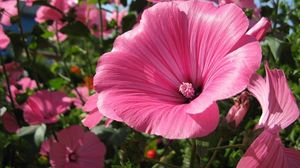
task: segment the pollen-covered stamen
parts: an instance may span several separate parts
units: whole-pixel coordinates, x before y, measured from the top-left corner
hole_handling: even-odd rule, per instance
[[[194,97],[195,93],[195,89],[194,89],[192,84],[187,82],[183,82],[179,87],[179,92],[185,97],[190,99]]]

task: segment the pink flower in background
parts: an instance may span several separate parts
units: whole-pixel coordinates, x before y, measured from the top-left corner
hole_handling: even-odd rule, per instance
[[[67,37],[68,36],[58,31],[65,26],[65,23],[63,23],[60,21],[54,21],[52,25],[48,26],[48,31],[53,32],[55,33],[51,40],[57,41],[57,40],[61,42],[65,40],[66,40]]]
[[[33,90],[33,89],[37,88],[37,86],[36,81],[29,78],[29,77],[25,77],[21,79],[17,82],[17,85],[21,86],[21,90],[24,94],[25,93],[27,89]]]
[[[97,103],[98,99],[98,95],[96,92],[95,94],[89,97],[83,108],[84,111],[88,113],[86,117],[82,120],[83,125],[89,128],[90,129],[94,127],[100,122],[103,117],[103,116],[99,110],[98,111]],[[107,126],[114,120],[112,120],[108,118],[106,121],[106,126]]]
[[[18,15],[18,11],[16,7],[17,3],[17,1],[15,0],[0,0],[0,8],[1,10],[0,17],[1,15],[0,19],[0,23],[7,26],[11,25],[10,18],[14,16]]]
[[[10,41],[9,37],[6,35],[4,31],[2,26],[0,24],[0,49],[4,49],[7,48],[8,44],[9,46]]]
[[[46,6],[41,6],[38,10],[36,14],[36,16],[35,20],[39,23],[40,23],[44,22],[48,20],[59,21],[63,18],[63,15],[59,12],[56,10]],[[65,0],[53,0],[49,3],[53,6],[54,6],[60,10],[64,13],[67,13],[69,11],[70,7],[67,1]]]
[[[100,25],[101,27],[100,20],[99,9],[94,5],[83,3],[81,5],[76,8],[76,13],[77,17],[76,19],[86,25],[90,30],[92,34],[98,37],[100,36],[101,30]],[[103,31],[105,31],[107,26],[106,19],[106,12],[104,11],[102,11],[102,25]]]
[[[254,74],[248,87],[249,91],[257,98],[262,107],[262,115],[256,128],[264,128],[263,132],[251,145],[247,150],[245,154],[239,162],[237,168],[250,168],[255,167],[266,168],[270,167],[275,168],[283,168],[300,167],[300,152],[292,149],[285,148],[280,139],[279,134],[280,130],[284,129],[294,122],[299,116],[299,110],[295,100],[288,86],[286,78],[282,70],[270,70],[268,65],[265,65],[266,73],[266,79],[264,79],[258,75]]]
[[[50,163],[53,168],[60,168],[64,167],[75,168],[100,168],[104,167],[104,157],[106,152],[106,148],[104,144],[100,141],[96,135],[90,132],[86,132],[79,126],[72,126],[62,130],[56,134],[57,139],[51,138],[48,145]],[[47,143],[45,147],[44,145],[45,150],[43,151],[47,151]]]
[[[49,155],[50,148],[50,144],[52,139],[50,138],[51,139],[44,140],[42,144],[41,145],[40,152],[38,152],[42,155],[47,156]]]
[[[74,89],[73,88],[72,92],[76,97],[77,98],[73,98],[73,101],[74,105],[78,108],[82,108],[83,104],[88,100],[89,94],[89,89],[85,86],[80,86],[82,87],[77,87],[76,90]]]
[[[10,112],[6,112],[1,116],[1,120],[3,124],[4,129],[8,132],[11,133],[15,133],[20,127],[18,123],[17,122],[15,115]]]
[[[36,0],[23,0],[26,2],[26,6],[27,6],[31,7]]]
[[[20,78],[24,72],[24,70],[20,65],[19,63],[12,61],[14,62],[6,63],[5,65],[6,71],[8,74],[8,76],[10,84],[16,84],[16,83]],[[1,65],[0,70],[0,72],[3,73],[3,68]],[[6,84],[7,83],[3,84],[6,85]]]
[[[109,21],[114,20],[117,22],[117,26],[120,27],[122,26],[122,21],[123,17],[127,15],[128,13],[128,11],[127,10],[123,10],[118,12],[116,11],[114,11],[109,19]]]
[[[235,103],[231,108],[228,113],[226,117],[226,121],[229,122],[227,123],[234,122],[235,126],[236,127],[240,126],[239,125],[242,121],[249,109],[250,105],[249,100],[249,96],[248,92],[243,91],[237,98],[236,97]]]
[[[45,90],[40,90],[33,95],[29,97],[23,106],[24,114],[24,118],[26,122],[32,125],[34,124],[49,123],[53,123],[58,121],[58,115],[64,112],[69,108],[70,104],[71,103],[66,100],[68,99],[67,95],[61,92],[55,91],[57,92],[52,92]]]
[[[217,127],[219,119],[219,112],[216,101],[228,98],[235,95],[245,89],[252,74],[259,68],[261,57],[261,51],[259,43],[254,37],[245,34],[248,28],[248,20],[243,11],[234,4],[223,5],[217,8],[212,2],[198,1],[175,1],[158,3],[145,11],[139,24],[134,29],[123,34],[116,39],[112,52],[107,53],[100,57],[94,79],[94,86],[98,94],[97,106],[103,115],[114,120],[122,121],[139,131],[163,136],[170,139],[197,137],[208,135]],[[188,82],[187,89],[180,88]]]
[[[219,4],[222,5],[226,4],[233,3],[237,5],[242,8],[249,8],[253,9],[257,7],[254,2],[254,0],[219,0]]]

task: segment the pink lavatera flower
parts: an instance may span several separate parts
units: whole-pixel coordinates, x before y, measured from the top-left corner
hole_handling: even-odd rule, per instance
[[[77,87],[75,91],[75,89],[72,90],[72,92],[76,97],[72,100],[74,104],[77,108],[82,108],[83,104],[88,100],[89,94],[89,89],[85,86],[79,86],[81,87]]]
[[[33,89],[37,88],[37,86],[36,81],[29,78],[29,77],[25,77],[21,79],[17,82],[17,85],[21,86],[21,92],[24,93],[25,93],[27,89],[33,90]]]
[[[45,90],[40,90],[33,95],[29,97],[23,106],[24,114],[24,118],[26,122],[32,125],[34,124],[49,123],[53,123],[57,122],[58,118],[58,115],[63,113],[64,112],[69,108],[70,104],[70,102],[66,100],[68,99],[67,95],[61,92],[55,91],[57,92],[52,92]]]
[[[10,39],[5,33],[2,26],[0,24],[0,49],[4,49],[7,48],[8,44],[9,46],[10,40]]]
[[[77,17],[76,19],[86,25],[90,30],[93,35],[99,37],[101,32],[101,25],[102,27],[103,32],[105,31],[107,26],[106,19],[106,12],[104,11],[102,11],[102,24],[100,21],[100,16],[99,9],[94,5],[83,3],[81,5],[76,8],[76,13]]]
[[[31,7],[36,0],[23,0],[27,3],[25,3],[27,7],[28,6]]]
[[[61,13],[54,9],[46,6],[43,6],[39,8],[36,14],[36,16],[35,20],[39,23],[40,23],[44,22],[48,20],[56,21],[60,21],[64,18],[63,17],[62,13]],[[68,1],[64,0],[51,0],[50,3],[53,7],[54,6],[60,10],[64,13],[66,13],[69,11],[70,7],[68,3]]]
[[[8,73],[8,76],[10,84],[14,85],[20,78],[24,72],[24,70],[20,65],[19,63],[15,62],[9,62],[11,63],[7,63],[4,65],[7,73]],[[2,66],[0,68],[0,72],[3,73],[4,73],[4,70]],[[6,83],[3,84],[6,85]]]
[[[0,0],[0,11],[1,9],[0,16],[1,16],[0,19],[0,23],[4,25],[9,26],[11,25],[10,18],[14,16],[17,16],[18,15],[18,11],[16,5],[17,5],[17,1],[15,0]]]
[[[226,117],[226,121],[229,122],[227,123],[234,122],[235,126],[236,127],[240,126],[239,125],[242,121],[249,109],[250,105],[249,100],[249,96],[248,92],[243,91],[236,99],[234,104],[230,109]]]
[[[104,167],[104,158],[106,151],[106,147],[99,139],[96,135],[90,132],[86,132],[79,126],[72,126],[62,130],[56,134],[57,139],[51,138],[49,144],[49,153],[50,163],[53,168],[60,168],[64,167],[73,168],[100,168]]]
[[[117,121],[122,121],[139,131],[163,136],[170,139],[176,139],[205,136],[212,132],[218,125],[219,113],[216,101],[228,98],[235,95],[245,89],[252,74],[258,69],[261,58],[261,50],[258,41],[253,37],[245,34],[248,27],[248,20],[243,11],[234,4],[230,4],[217,7],[211,2],[199,1],[176,1],[158,3],[144,12],[141,21],[134,29],[123,34],[117,38],[112,51],[101,56],[98,63],[94,80],[94,86],[99,95],[97,105],[103,115]],[[189,89],[179,89],[187,83],[191,84]],[[194,95],[189,94],[193,87]]]
[[[269,167],[276,168],[300,168],[300,151],[296,151],[296,150],[284,147],[284,146],[281,141],[279,134],[275,130],[275,132],[270,131],[267,129],[262,132],[255,140],[247,150],[247,151],[243,157],[240,161],[237,166],[237,168],[271,168]]]
[[[4,128],[7,132],[11,133],[15,133],[20,127],[18,123],[17,122],[15,115],[10,112],[6,112],[1,116],[1,120]]]
[[[52,25],[48,26],[48,31],[53,32],[54,32],[54,36],[50,39],[52,40],[55,41],[59,40],[57,41],[61,42],[67,39],[67,35],[66,35],[58,31],[65,26],[65,23],[58,21],[54,21]]]
[[[98,109],[97,104],[98,98],[98,94],[96,93],[89,97],[83,108],[84,111],[88,113],[86,117],[82,120],[83,125],[89,128],[90,129],[94,127],[102,120],[103,116],[99,110]],[[108,126],[112,121],[112,120],[108,118],[106,121],[106,126]]]
[[[258,75],[254,74],[248,87],[249,91],[257,98],[262,107],[262,115],[259,121],[257,128],[264,128],[264,131],[255,140],[247,150],[245,154],[239,162],[237,168],[251,168],[255,167],[262,168],[289,168],[293,167],[298,168],[300,167],[300,152],[293,149],[285,148],[281,142],[279,135],[280,130],[285,128],[294,122],[299,116],[299,110],[295,100],[288,86],[286,78],[283,71],[275,69],[276,70],[270,70],[267,64],[265,65],[266,73],[266,79],[264,79]]]

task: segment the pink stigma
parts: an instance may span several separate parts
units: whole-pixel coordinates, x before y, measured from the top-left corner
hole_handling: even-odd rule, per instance
[[[195,91],[192,84],[191,83],[183,82],[179,87],[179,91],[181,94],[187,98],[193,98],[195,93]]]

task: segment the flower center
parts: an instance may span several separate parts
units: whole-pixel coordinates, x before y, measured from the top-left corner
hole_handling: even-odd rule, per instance
[[[185,98],[192,99],[195,95],[195,89],[194,89],[192,84],[187,82],[183,82],[179,87],[179,91]]]
[[[68,157],[69,157],[69,161],[72,162],[76,162],[76,161],[78,157],[76,153],[70,153]]]

